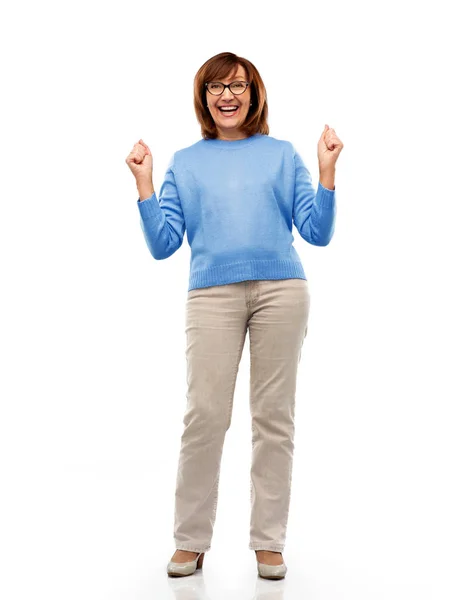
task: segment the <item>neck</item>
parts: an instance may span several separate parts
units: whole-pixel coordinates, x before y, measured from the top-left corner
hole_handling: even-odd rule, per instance
[[[237,130],[221,130],[223,129],[217,127],[218,134],[216,138],[221,140],[228,141],[234,141],[244,139],[248,138],[241,131]]]

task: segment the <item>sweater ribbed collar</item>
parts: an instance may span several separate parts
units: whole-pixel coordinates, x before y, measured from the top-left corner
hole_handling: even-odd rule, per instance
[[[219,148],[224,149],[236,149],[244,147],[249,145],[253,143],[264,135],[259,133],[239,140],[224,140],[216,138],[214,139],[203,139],[204,143],[210,146]]]

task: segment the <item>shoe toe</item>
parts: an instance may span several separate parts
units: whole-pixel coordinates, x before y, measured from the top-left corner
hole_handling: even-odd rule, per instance
[[[269,565],[258,562],[258,572],[261,577],[271,579],[279,579],[285,577],[287,570],[285,563],[283,563],[280,565]]]
[[[180,563],[170,561],[167,566],[167,573],[170,575],[182,576],[189,575],[193,574],[196,570],[197,564],[197,559],[188,562]]]

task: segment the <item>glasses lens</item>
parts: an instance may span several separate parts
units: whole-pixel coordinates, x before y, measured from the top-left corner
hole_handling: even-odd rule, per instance
[[[210,91],[209,92],[215,95],[221,95],[224,89],[224,87],[222,83],[218,82],[209,82],[206,88]]]
[[[237,81],[233,82],[230,86],[231,91],[236,95],[241,94],[246,91],[246,87],[247,87],[245,82]]]

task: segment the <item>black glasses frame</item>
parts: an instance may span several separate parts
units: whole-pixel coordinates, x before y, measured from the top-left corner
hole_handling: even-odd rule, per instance
[[[223,94],[225,89],[228,88],[231,92],[232,94],[236,95],[240,95],[244,93],[250,84],[251,83],[247,82],[238,80],[234,81],[229,84],[225,84],[221,82],[217,81],[207,82],[205,84],[207,91],[213,95],[218,96]],[[217,83],[223,86],[223,88],[221,92],[217,94],[214,93],[209,90],[208,85],[210,83]],[[237,94],[230,87],[230,86],[235,83],[240,83],[245,84],[245,89],[241,92]]]

